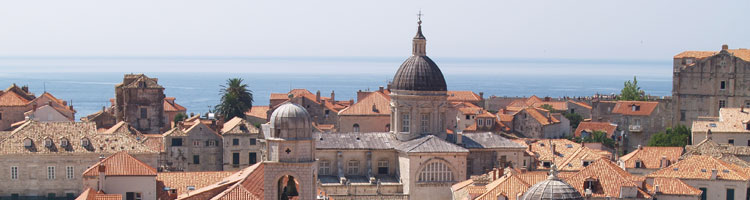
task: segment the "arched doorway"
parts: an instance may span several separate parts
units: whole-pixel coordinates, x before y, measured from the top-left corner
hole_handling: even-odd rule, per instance
[[[281,200],[290,200],[299,199],[299,183],[297,179],[292,176],[288,175],[284,175],[279,179],[278,184],[278,199]]]

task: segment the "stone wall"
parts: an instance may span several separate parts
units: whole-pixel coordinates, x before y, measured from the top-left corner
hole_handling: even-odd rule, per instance
[[[346,133],[350,132],[354,132],[353,127],[354,123],[359,125],[359,132],[365,133],[370,132],[386,132],[390,131],[390,115],[341,115],[343,116],[338,116],[339,120],[339,132]]]
[[[261,161],[264,160],[263,142],[258,138],[259,134],[249,134],[245,135],[224,135],[223,140],[223,171],[233,171],[242,169]],[[239,156],[239,164],[235,165],[233,162],[233,154],[238,152]],[[250,163],[250,153],[255,153],[256,157],[255,162]],[[233,145],[233,140],[235,139],[239,140],[239,145]],[[255,145],[250,145],[251,139],[255,139]]]

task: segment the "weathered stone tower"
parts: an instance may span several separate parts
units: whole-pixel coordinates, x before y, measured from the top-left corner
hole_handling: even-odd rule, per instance
[[[426,39],[422,33],[421,18],[418,22],[418,30],[416,35],[413,39],[413,49],[412,54],[400,67],[396,73],[389,87],[391,91],[391,117],[392,131],[400,141],[405,141],[410,140],[423,135],[435,135],[443,139],[446,139],[446,129],[445,125],[447,104],[446,83],[442,73],[438,67],[430,58],[426,56]]]
[[[268,160],[264,162],[265,166],[264,177],[264,192],[265,199],[276,200],[284,199],[283,197],[290,199],[295,196],[302,200],[314,200],[317,192],[317,163],[315,159],[315,142],[312,136],[312,126],[310,116],[304,107],[292,103],[285,103],[276,109],[271,115],[269,122],[264,129],[264,133],[266,137]]]
[[[165,124],[164,107],[163,103],[165,98],[164,87],[160,86],[157,78],[150,78],[142,74],[125,74],[123,82],[115,86],[115,114],[117,121],[124,121],[130,124],[138,130],[144,133],[163,133],[169,125]]]

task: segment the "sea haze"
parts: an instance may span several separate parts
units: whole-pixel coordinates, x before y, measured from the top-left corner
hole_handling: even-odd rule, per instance
[[[38,95],[46,90],[61,99],[71,102],[77,111],[77,118],[96,112],[104,106],[109,106],[109,99],[114,97],[114,85],[121,82],[124,73],[144,73],[151,77],[156,77],[165,88],[166,95],[176,97],[178,103],[188,108],[188,112],[201,113],[205,112],[219,101],[219,90],[228,78],[242,77],[253,92],[256,105],[267,105],[270,93],[285,93],[291,88],[305,88],[314,93],[319,89],[324,97],[335,91],[337,100],[355,99],[357,90],[376,90],[380,86],[385,86],[405,58],[292,58],[270,57],[266,58],[244,57],[0,57],[0,86],[6,87],[13,83],[29,86],[31,91]],[[447,58],[435,60],[443,72],[450,90],[470,90],[476,92],[484,92],[486,96],[585,96],[618,93],[624,82],[638,76],[639,85],[650,95],[666,96],[671,94],[671,60],[659,61],[638,61],[555,59],[494,59]]]

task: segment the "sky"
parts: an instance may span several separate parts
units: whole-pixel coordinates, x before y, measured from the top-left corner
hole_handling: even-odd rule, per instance
[[[730,48],[750,48],[750,27],[746,24],[750,16],[750,1],[638,0],[559,0],[415,1],[393,0],[364,1],[338,0],[303,1],[197,0],[139,0],[117,1],[85,0],[46,0],[32,1],[0,0],[0,65],[3,58],[68,57],[238,57],[327,59],[328,58],[403,59],[411,54],[411,39],[416,31],[417,14],[421,9],[428,56],[446,59],[506,59],[510,58],[551,59],[637,60],[655,61],[670,63],[673,55],[686,50],[720,50],[722,44],[728,44]]]

